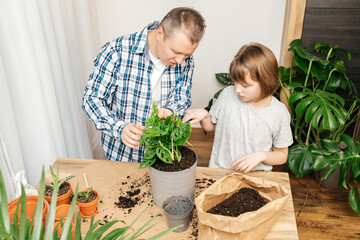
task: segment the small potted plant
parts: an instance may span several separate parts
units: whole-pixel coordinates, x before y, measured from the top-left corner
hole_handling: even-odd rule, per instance
[[[93,188],[92,187],[85,190],[79,192],[76,203],[79,206],[80,210],[80,216],[84,218],[89,218],[93,215],[97,214],[98,210],[97,208],[97,204],[99,199],[99,195],[97,191],[93,190]]]
[[[164,200],[175,195],[183,195],[188,197],[193,200],[194,196],[197,159],[196,154],[190,149],[183,146],[190,137],[191,129],[190,123],[183,123],[181,119],[175,114],[170,116],[164,121],[158,117],[158,109],[154,103],[152,115],[145,121],[145,129],[142,136],[141,141],[146,147],[144,157],[140,164],[140,168],[150,167],[149,172],[153,197],[156,204],[161,207]]]
[[[63,204],[70,204],[71,193],[72,194],[73,193],[71,185],[68,181],[69,180],[74,177],[73,175],[65,177],[65,178],[60,181],[57,180],[56,181],[57,177],[53,170],[51,166],[50,165],[51,176],[53,181],[49,184],[45,184],[45,191],[44,195],[45,199],[49,202],[49,205],[51,203],[52,195],[54,187],[54,183],[57,181],[58,183],[57,201],[57,206]]]

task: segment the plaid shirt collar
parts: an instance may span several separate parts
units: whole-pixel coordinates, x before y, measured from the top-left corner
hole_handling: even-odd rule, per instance
[[[159,22],[158,21],[154,21],[154,22],[148,25],[141,31],[137,34],[136,38],[135,39],[135,35],[133,41],[135,42],[130,46],[129,47],[131,48],[130,52],[136,54],[142,54],[144,53],[147,59],[150,59],[148,51],[148,32],[155,29],[159,26]]]

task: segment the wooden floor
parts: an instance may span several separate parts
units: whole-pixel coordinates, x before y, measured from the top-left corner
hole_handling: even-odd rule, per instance
[[[319,183],[315,181],[313,176],[306,176],[300,179],[290,172],[287,165],[273,167],[275,171],[289,172],[291,187],[293,198],[299,237],[299,239],[360,239],[360,216],[352,210],[348,204],[348,190],[342,188],[334,190],[321,187]],[[203,130],[198,128],[193,128],[189,141],[198,157],[198,165],[207,167],[210,158],[214,134],[204,134]]]

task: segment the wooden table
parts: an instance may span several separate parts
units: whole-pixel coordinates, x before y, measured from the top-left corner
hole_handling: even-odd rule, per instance
[[[148,204],[151,200],[151,195],[146,195],[146,191],[149,191],[150,185],[148,181],[148,169],[138,169],[139,163],[116,162],[105,160],[82,159],[66,158],[58,158],[53,167],[54,170],[59,168],[59,180],[70,175],[76,175],[70,181],[75,191],[77,183],[80,191],[86,188],[83,173],[85,172],[87,176],[89,184],[100,193],[100,202],[98,205],[99,213],[95,216],[95,220],[123,220],[129,225],[141,212]],[[264,178],[282,184],[290,194],[289,199],[286,204],[279,219],[265,239],[298,239],[298,236],[290,185],[288,173],[282,172],[250,172],[249,176]],[[125,194],[130,189],[134,187],[140,187],[143,194],[140,198],[146,199],[142,202],[139,201],[139,206],[130,210],[117,208],[114,203],[118,200],[119,195]],[[219,169],[215,169],[203,167],[197,167],[197,178],[208,179],[219,179],[227,175],[231,174],[234,170]],[[196,239],[196,235],[194,235],[195,222],[190,222],[190,226],[188,230],[182,233],[170,233],[162,238],[167,239]],[[147,220],[158,213],[162,213],[162,209],[155,205],[150,207],[144,214],[139,223],[139,226]],[[158,233],[168,228],[167,227],[165,216],[161,216],[160,221],[152,230],[152,233]],[[49,170],[45,176],[45,181],[50,183],[51,177]],[[83,222],[82,231],[86,232],[89,222]],[[201,187],[200,192],[196,189],[196,196],[205,188]],[[121,223],[117,223],[115,227],[122,227]],[[144,235],[144,237],[149,237],[152,235]],[[137,225],[134,225],[135,230]],[[196,221],[196,219],[191,220]]]

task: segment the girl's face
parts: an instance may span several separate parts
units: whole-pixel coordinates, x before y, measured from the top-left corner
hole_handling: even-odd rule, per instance
[[[245,76],[244,82],[240,83],[241,82],[235,82],[235,88],[236,92],[241,100],[249,104],[258,102],[261,98],[262,91],[261,86],[258,82],[252,80],[252,79],[249,73],[246,73]]]

